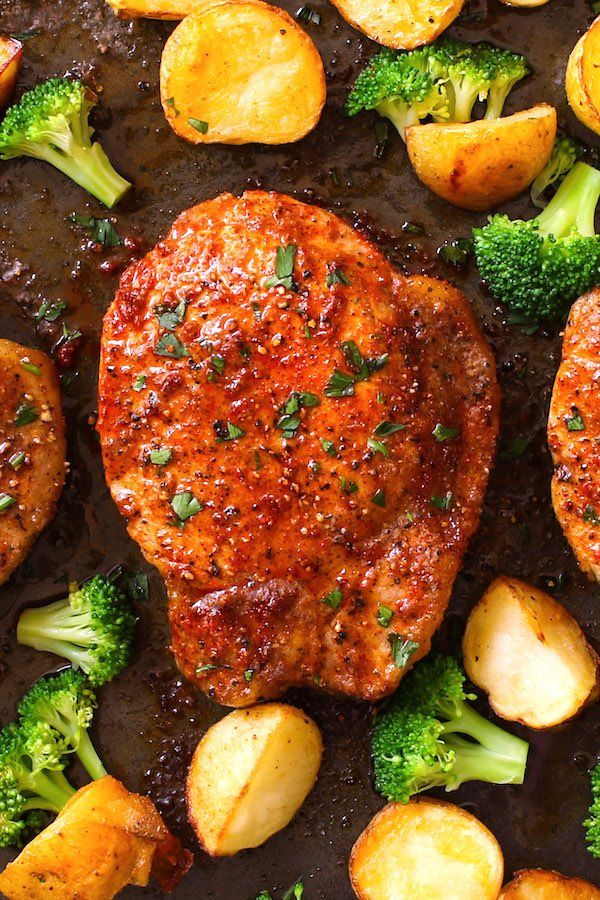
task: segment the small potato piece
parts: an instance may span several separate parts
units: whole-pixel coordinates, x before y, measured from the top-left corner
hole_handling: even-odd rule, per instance
[[[21,63],[23,51],[22,44],[18,41],[9,37],[0,35],[0,108],[6,106],[9,102],[14,91]]]
[[[550,1],[548,0],[501,0],[505,5],[517,8],[531,8],[538,7],[544,5]]]
[[[577,43],[569,58],[566,74],[566,90],[569,103],[575,114],[581,121],[596,134],[600,134],[600,67],[598,63],[600,56],[600,17],[598,17]]]
[[[0,585],[6,580],[22,561],[39,534],[52,518],[64,483],[66,448],[59,382],[53,362],[43,353],[7,340],[0,340],[0,468]]]
[[[168,20],[180,20],[208,5],[213,5],[217,0],[105,0],[115,12],[119,18],[148,18]]]
[[[600,900],[600,890],[589,883],[577,878],[570,878],[553,871],[531,869],[533,870],[522,870],[516,873],[512,881],[503,888],[499,900]]]
[[[463,124],[433,123],[408,127],[405,134],[409,158],[419,179],[436,194],[456,206],[466,209],[480,211],[492,208],[516,196],[531,184],[549,160],[556,136],[557,126],[556,110],[547,104],[542,104],[531,109],[498,120],[479,120]]]
[[[597,693],[598,677],[598,657],[588,643],[578,624],[563,606],[543,591],[514,578],[501,577],[494,581],[469,616],[463,640],[464,665],[470,679],[489,694],[489,703],[498,715],[510,721],[518,721],[534,729],[550,728],[572,718]]]
[[[421,0],[332,0],[344,18],[352,25],[375,41],[388,47],[399,49],[411,49],[433,42],[454,20],[463,8],[464,0],[430,0],[426,3]]]
[[[241,144],[252,142],[279,144],[297,141],[314,128],[319,119],[326,97],[324,68],[318,52],[311,39],[287,13],[258,0],[227,0],[189,16],[173,31],[164,48],[160,67],[161,99],[167,120],[176,133],[192,143],[214,143]]]
[[[313,721],[300,710],[281,703],[270,703],[233,712],[211,727],[199,743],[192,760],[187,783],[187,801],[189,818],[204,849],[212,856],[232,855],[243,849],[258,846],[287,825],[299,809],[315,783],[322,756],[322,743],[319,731]]]
[[[391,803],[378,813],[355,843],[349,865],[351,884],[359,900],[497,900],[502,883],[504,867],[502,851],[495,837],[480,821],[463,809],[448,803],[427,798],[411,801],[406,804]]]

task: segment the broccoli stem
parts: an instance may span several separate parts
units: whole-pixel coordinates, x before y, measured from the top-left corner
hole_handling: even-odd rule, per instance
[[[27,804],[29,809],[44,809],[58,813],[65,805],[75,792],[61,772],[53,772],[51,776],[41,772],[31,774],[27,781],[31,783],[24,786],[26,790],[30,790],[36,794],[36,798],[28,798]]]
[[[535,220],[542,235],[553,235],[557,238],[566,237],[571,230],[576,229],[583,237],[594,237],[596,233],[595,226],[595,218],[596,208],[600,199],[600,171],[585,163],[578,162],[564,179],[553,198]]]
[[[17,637],[20,643],[42,650],[46,649],[50,646],[75,644],[81,647],[86,648],[96,643],[97,637],[90,624],[89,614],[86,610],[79,613],[73,610],[67,596],[43,607],[27,609],[22,613],[17,626]]]
[[[113,207],[123,196],[132,185],[122,177],[113,168],[106,154],[99,143],[86,146],[78,146],[76,142],[72,141],[67,154],[49,144],[28,147],[31,154],[50,163],[65,174],[109,208]]]
[[[93,780],[99,780],[108,774],[98,755],[87,732],[82,730],[76,750],[77,756],[88,773]]]
[[[461,702],[456,710],[444,710],[444,717],[448,713],[448,721],[444,722],[443,733],[444,742],[456,751],[456,767],[452,770],[460,779],[460,783],[469,780],[479,780],[497,783],[514,783],[519,784],[523,783],[529,744],[516,736],[511,734],[483,717],[466,702]],[[460,736],[465,734],[477,743],[474,744]]]
[[[381,115],[388,118],[392,122],[396,128],[403,141],[406,141],[405,134],[405,129],[410,126],[419,124],[420,120],[416,111],[406,104],[399,101],[390,100],[380,103],[377,107],[377,112]]]

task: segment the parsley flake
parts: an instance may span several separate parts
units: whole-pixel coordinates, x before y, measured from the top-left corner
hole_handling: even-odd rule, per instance
[[[291,439],[295,437],[301,424],[301,420],[299,413],[302,408],[308,408],[320,405],[320,400],[317,395],[307,392],[301,392],[293,391],[284,405],[279,410],[279,417],[275,426],[283,432],[283,438],[287,439]]]
[[[343,475],[340,479],[340,485],[342,492],[349,495],[358,492],[359,489],[357,484],[353,481],[348,481]]]
[[[329,288],[337,284],[348,286],[351,284],[350,279],[345,275],[343,271],[336,266],[333,266],[327,274],[326,277],[326,283]]]
[[[0,495],[0,512],[4,512],[13,505],[16,501],[16,499],[10,495],[6,493],[2,492]]]
[[[160,325],[167,330],[172,331],[180,324],[184,321],[186,310],[186,301],[182,298],[175,307],[163,306],[158,306],[155,311]]]
[[[220,420],[218,420],[213,423],[213,428],[217,437],[217,442],[220,443],[235,441],[245,436],[246,432],[241,428],[230,421],[229,420],[224,423]]]
[[[209,129],[209,123],[203,120],[200,120],[192,117],[187,120],[189,125],[201,134],[206,134]]]
[[[569,432],[575,432],[584,431],[586,428],[584,421],[577,407],[572,407],[572,415],[564,418]]]
[[[352,374],[335,369],[328,381],[324,391],[325,395],[332,398],[338,398],[355,395],[355,382],[368,380],[372,374],[379,371],[388,363],[388,353],[375,358],[369,359],[364,357],[354,341],[345,341],[340,346],[342,354]]]
[[[169,448],[162,448],[160,449],[151,451],[149,458],[151,463],[160,467],[164,466],[172,459],[172,450]]]
[[[386,501],[385,492],[381,489],[377,489],[375,493],[371,499],[371,502],[380,507],[384,509],[386,505]]]
[[[170,505],[177,518],[178,522],[182,524],[190,518],[202,510],[202,505],[192,492],[188,490],[175,494]]]
[[[454,428],[445,426],[439,423],[435,427],[432,433],[437,442],[444,442],[458,436],[458,430]]]
[[[584,511],[583,516],[583,521],[590,523],[595,526],[600,526],[600,515],[593,506],[587,505]]]
[[[395,423],[388,421],[383,421],[374,429],[374,435],[377,437],[385,438],[406,429],[408,426],[403,423]]]
[[[211,369],[215,372],[220,375],[224,372],[226,363],[224,358],[219,355],[213,355],[210,359],[210,363]]]
[[[145,388],[147,384],[147,379],[145,375],[141,374],[136,377],[132,385],[132,389],[137,392],[141,392]]]
[[[378,607],[377,617],[377,621],[380,626],[384,628],[388,628],[394,615],[393,611],[388,607],[380,603]]]
[[[447,492],[444,496],[432,495],[430,502],[432,506],[441,510],[447,510],[451,508],[453,501],[453,497],[452,492]]]
[[[389,457],[389,453],[386,444],[373,438],[369,438],[367,441],[367,446],[371,451],[375,453],[379,453],[385,457]]]
[[[8,461],[12,468],[16,471],[21,468],[26,458],[25,453],[21,451],[14,454],[10,457]]]
[[[266,287],[273,287],[281,285],[290,290],[295,290],[295,284],[293,278],[293,272],[297,248],[296,244],[287,244],[285,248],[281,246],[278,247],[276,253],[276,266],[275,264],[276,275],[269,278],[266,283]]]
[[[336,447],[333,441],[327,439],[321,440],[321,445],[324,452],[333,457],[335,457],[337,453]]]
[[[396,633],[391,633],[388,638],[392,656],[394,663],[398,669],[403,669],[417,650],[420,645],[403,636]]]
[[[251,682],[253,678],[255,673],[253,669],[249,669],[244,672],[244,679],[247,683]]]
[[[21,360],[21,365],[23,369],[29,372],[38,376],[41,375],[41,371],[40,367],[31,362],[27,360]]]
[[[103,219],[74,213],[69,217],[71,222],[90,232],[90,236],[93,242],[101,244],[106,247],[114,247],[122,245],[122,239],[109,219]]]
[[[38,419],[38,412],[33,406],[23,401],[16,409],[15,414],[14,425],[17,427],[21,427],[30,424]]]
[[[163,334],[156,344],[154,349],[156,354],[160,356],[176,359],[184,358],[189,356],[189,352],[183,343],[179,340],[175,334],[170,333]]]
[[[67,302],[60,300],[55,303],[51,303],[50,301],[44,301],[37,312],[36,312],[34,317],[37,322],[42,320],[49,322],[54,322],[60,317],[67,308]]]
[[[343,598],[343,594],[341,588],[335,588],[327,594],[322,598],[322,602],[333,610],[337,610],[340,606],[342,602]]]

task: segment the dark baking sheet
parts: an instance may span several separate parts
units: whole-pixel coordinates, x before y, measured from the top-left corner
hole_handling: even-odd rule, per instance
[[[173,25],[151,21],[119,22],[101,0],[0,0],[0,32],[26,36],[20,91],[41,77],[72,72],[103,91],[95,121],[108,155],[136,185],[114,214],[117,227],[129,246],[98,253],[67,219],[72,212],[104,215],[102,207],[51,167],[30,160],[0,164],[0,335],[49,350],[56,339],[58,326],[36,326],[33,315],[43,299],[69,301],[68,324],[85,335],[64,387],[71,470],[56,517],[19,570],[0,591],[0,719],[13,718],[16,701],[33,680],[56,665],[56,660],[15,645],[14,622],[24,605],[58,594],[68,582],[122,563],[148,572],[105,488],[94,421],[100,323],[124,264],[164,234],[179,211],[218,193],[256,187],[279,190],[325,206],[367,230],[396,264],[409,272],[427,271],[460,284],[473,304],[497,356],[503,393],[502,441],[524,436],[530,444],[520,459],[496,464],[480,530],[471,546],[438,642],[445,648],[456,648],[467,612],[496,573],[515,574],[549,589],[574,612],[590,638],[599,643],[599,591],[584,580],[553,516],[549,494],[550,467],[544,424],[561,345],[556,330],[527,335],[518,327],[505,327],[502,313],[481,290],[475,272],[458,273],[436,258],[436,249],[447,239],[468,235],[471,225],[484,219],[449,207],[417,183],[399,139],[393,136],[383,161],[374,159],[374,119],[366,115],[349,122],[338,112],[355,69],[376,47],[348,26],[326,0],[312,0],[323,22],[307,27],[323,56],[328,78],[328,105],[318,129],[303,142],[281,148],[209,146],[195,149],[177,138],[166,125],[157,96],[160,50]],[[325,757],[317,786],[291,825],[259,849],[214,862],[198,850],[195,869],[178,887],[176,898],[216,897],[220,900],[249,900],[266,887],[276,895],[303,876],[307,900],[351,898],[346,866],[352,843],[382,803],[371,788],[368,733],[372,710],[368,705],[298,692],[289,698],[313,715],[324,732]],[[182,682],[169,655],[162,582],[150,569],[150,599],[142,609],[136,663],[102,693],[94,737],[110,771],[133,789],[148,791],[170,823],[191,848],[198,849],[184,818],[183,787],[188,758],[200,735],[225,712]],[[518,867],[550,867],[600,883],[600,866],[586,853],[581,824],[589,800],[586,773],[600,745],[600,724],[596,705],[571,724],[547,734],[528,734],[533,746],[524,787],[467,785],[449,798],[469,808],[494,830],[505,852],[507,877]],[[567,55],[593,17],[586,0],[554,0],[538,11],[511,10],[495,0],[473,0],[452,32],[474,39],[486,38],[527,53],[537,71],[510,97],[510,112],[544,99],[557,105],[562,122],[591,148],[595,139],[568,112],[562,84]],[[157,888],[126,890],[123,897],[160,896]],[[511,212],[530,211],[525,199],[509,206]],[[281,0],[292,14],[302,4]],[[405,223],[422,225],[425,233],[417,235]],[[0,851],[0,866],[10,858]]]

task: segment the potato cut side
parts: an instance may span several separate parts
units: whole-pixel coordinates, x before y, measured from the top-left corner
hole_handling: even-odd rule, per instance
[[[503,577],[496,579],[470,614],[463,639],[464,664],[470,679],[489,694],[489,703],[499,716],[512,721],[518,721],[532,728],[543,729],[560,724],[576,715],[590,699],[596,696],[598,684],[598,658],[577,623],[566,609],[546,593],[517,579]]]
[[[180,20],[193,13],[215,4],[218,0],[105,0],[115,12],[119,18],[150,18],[168,20]]]
[[[204,849],[212,856],[232,855],[243,849],[258,846],[287,825],[299,809],[315,783],[322,756],[322,743],[319,731],[313,721],[300,710],[281,703],[270,703],[231,713],[209,729],[198,745],[191,763],[187,784],[187,801],[189,818]]]
[[[503,888],[499,900],[600,900],[600,889],[578,878],[570,878],[553,871],[533,869],[518,871],[512,881]]]
[[[187,17],[172,33],[163,50],[160,73],[162,104],[169,124],[178,135],[193,143],[216,143],[241,144],[251,142],[279,144],[297,141],[314,128],[318,121],[326,98],[325,74],[321,59],[311,39],[287,13],[258,0],[226,0]]]
[[[600,67],[598,63],[600,56],[600,17],[598,17],[577,43],[569,58],[566,74],[566,90],[569,103],[575,114],[585,125],[597,134],[600,134]]]
[[[479,120],[462,124],[435,123],[412,126],[406,129],[405,136],[409,158],[419,179],[436,194],[456,206],[466,209],[480,211],[492,208],[516,196],[528,187],[542,170],[550,158],[557,131],[557,114],[553,107],[543,104],[511,116],[494,120]]]
[[[372,820],[355,844],[350,859],[350,877],[356,896],[362,900],[497,900],[502,883],[504,866],[502,852],[496,838],[479,820],[461,808],[445,802],[422,798],[405,804],[390,803]]]
[[[463,8],[464,0],[431,0],[426,3],[420,0],[344,0],[332,0],[344,18],[352,25],[375,41],[388,47],[400,49],[410,49],[433,42],[454,20]]]
[[[15,88],[20,68],[23,51],[22,44],[18,41],[12,38],[0,35],[0,109],[9,103]]]

